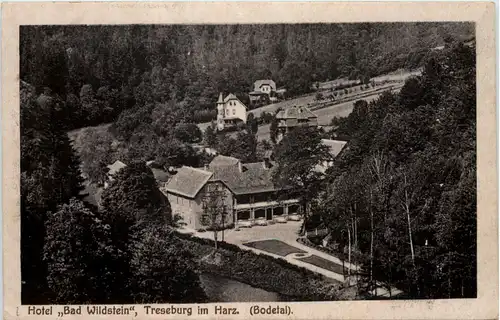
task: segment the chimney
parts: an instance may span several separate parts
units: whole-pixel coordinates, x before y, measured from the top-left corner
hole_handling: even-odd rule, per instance
[[[244,172],[243,171],[242,165],[240,160],[239,162],[238,160],[238,168],[240,173]]]

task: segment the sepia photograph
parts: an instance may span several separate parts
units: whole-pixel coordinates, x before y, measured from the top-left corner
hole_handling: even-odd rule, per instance
[[[472,20],[316,22],[231,22],[221,19],[220,23],[171,22],[131,23],[22,23],[14,30],[18,34],[16,87],[19,96],[12,119],[17,122],[17,224],[20,274],[9,281],[19,288],[18,307],[25,306],[27,315],[78,315],[83,307],[86,315],[134,315],[134,305],[141,305],[141,315],[206,316],[205,305],[215,317],[249,313],[230,304],[251,303],[250,315],[262,316],[298,314],[299,303],[354,301],[378,304],[442,300],[472,302],[486,293],[479,289],[480,270],[478,246],[497,248],[497,242],[480,243],[480,235],[498,236],[498,230],[478,229],[478,206],[480,182],[478,160],[478,145],[495,144],[494,139],[479,141],[477,124],[480,111],[478,61],[483,55],[478,49],[478,24]],[[483,218],[492,218],[494,229],[498,219],[485,211]],[[55,305],[65,305],[63,313],[52,312]],[[498,267],[495,252],[491,263]]]
[[[475,298],[476,294],[476,83],[474,23],[417,23],[289,24],[210,25],[20,26],[20,74],[22,302],[27,304],[168,303],[274,301],[318,301],[365,299]]]

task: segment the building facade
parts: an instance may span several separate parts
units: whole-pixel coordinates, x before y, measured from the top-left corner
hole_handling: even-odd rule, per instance
[[[188,228],[197,230],[207,226],[204,222],[204,206],[209,192],[214,189],[220,192],[223,196],[224,208],[227,212],[223,223],[228,224],[233,223],[233,201],[230,190],[221,182],[211,180],[213,173],[197,168],[182,166],[177,172],[160,190],[166,195],[170,203],[173,217],[178,216],[182,218],[182,223],[186,225]]]
[[[304,106],[294,106],[288,108],[284,110],[280,110],[276,115],[276,120],[278,121],[277,140],[281,140],[285,134],[289,132],[295,128],[299,126],[308,126],[317,127],[318,125],[317,116],[306,107]]]
[[[108,170],[107,175],[107,179],[104,183],[104,188],[106,188],[110,185],[108,184],[114,180],[114,176],[122,169],[128,166],[119,160],[117,160],[112,164],[107,166]]]
[[[220,93],[216,106],[217,110],[217,126],[218,130],[223,130],[229,127],[235,126],[242,122],[246,124],[247,118],[247,108],[234,94],[230,94],[223,99],[222,93]]]
[[[273,80],[268,79],[266,80],[258,80],[254,82],[253,91],[249,92],[249,97],[251,104],[255,105],[258,104],[265,104],[271,102],[276,102],[278,99],[276,92],[277,89],[276,84]]]
[[[270,159],[261,162],[251,163],[243,163],[236,158],[219,155],[209,164],[207,170],[213,172],[212,180],[217,181],[222,181],[231,191],[233,199],[233,213],[235,222],[248,221],[253,222],[257,219],[267,220],[271,221],[278,216],[287,216],[291,214],[299,213],[300,208],[298,199],[289,199],[285,197],[285,193],[272,182],[272,174],[274,165]]]
[[[333,166],[333,162],[336,157],[342,152],[347,143],[346,141],[335,140],[329,139],[322,139],[321,141],[323,145],[327,146],[331,157],[328,159],[324,160],[315,167],[315,171],[322,173],[325,173],[327,169]]]
[[[258,219],[271,221],[278,217],[283,217],[301,212],[298,199],[287,199],[281,189],[275,186],[272,181],[273,163],[269,160],[253,163],[242,163],[239,159],[219,155],[213,159],[211,163],[204,168],[183,167],[167,182],[162,190],[167,196],[170,202],[173,216],[178,215],[182,217],[183,221],[188,228],[197,230],[203,227],[204,211],[203,205],[204,199],[211,189],[215,188],[224,195],[224,206],[227,213],[224,223],[228,225],[233,223],[237,225],[243,221],[253,223]]]

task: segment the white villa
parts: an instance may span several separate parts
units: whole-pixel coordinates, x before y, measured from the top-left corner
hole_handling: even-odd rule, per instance
[[[234,94],[230,94],[223,99],[223,95],[224,94],[220,93],[216,106],[217,110],[217,130],[223,130],[228,127],[236,126],[240,122],[246,123],[247,119],[247,108]]]

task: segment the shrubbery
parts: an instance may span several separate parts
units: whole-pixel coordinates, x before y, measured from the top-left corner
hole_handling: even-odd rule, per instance
[[[227,277],[270,291],[276,292],[290,297],[295,300],[319,301],[338,300],[341,295],[342,284],[329,282],[324,280],[322,276],[306,269],[289,263],[283,259],[264,255],[256,254],[250,251],[244,250],[235,245],[224,242],[219,242],[219,251],[223,258],[223,263],[217,266],[212,265],[206,266],[201,265],[201,269],[206,268],[206,272],[216,273],[221,276]],[[186,245],[193,254],[199,257],[203,257],[209,254],[213,251],[213,240],[199,238],[186,234],[182,234],[178,233],[177,236],[185,241]],[[351,299],[355,297],[350,296]]]
[[[347,118],[335,121],[338,126],[331,132],[337,136],[350,137],[348,145],[327,173],[328,186],[315,212],[320,212],[335,241],[359,250],[366,257],[362,264],[364,281],[382,283],[387,287],[397,287],[413,298],[472,298],[477,296],[476,249],[476,109],[475,48],[458,45],[442,50],[429,60],[420,76],[408,79],[398,94],[386,92],[369,104],[361,100],[356,102],[353,110]]]
[[[216,119],[217,115],[217,111],[214,109],[205,109],[203,110],[198,110],[193,112],[193,122],[198,123],[202,123],[209,122]]]
[[[219,225],[216,228],[210,227],[202,227],[198,229],[197,228],[197,232],[214,231],[215,228],[218,231],[226,230],[229,229],[233,229],[235,225],[233,224],[235,223],[230,223],[228,224],[223,225],[225,226]]]

